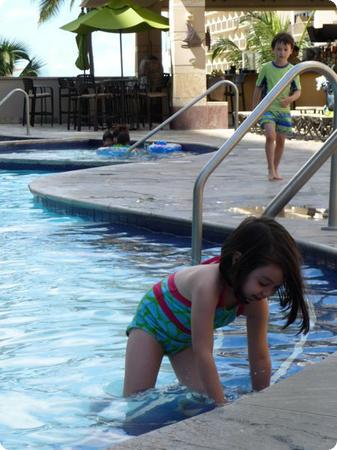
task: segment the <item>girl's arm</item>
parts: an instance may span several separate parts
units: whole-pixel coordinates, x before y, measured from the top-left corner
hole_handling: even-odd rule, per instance
[[[269,311],[267,298],[262,300],[245,306],[245,313],[247,317],[248,356],[249,356],[250,371],[253,390],[261,390],[269,386],[271,374],[271,363],[269,354],[269,350],[267,338]]]
[[[192,300],[192,315],[191,319],[192,339],[193,352],[197,368],[198,368],[200,378],[203,383],[206,394],[215,401],[217,405],[222,405],[226,402],[223,389],[219,377],[213,356],[213,325],[215,310],[218,300],[216,295],[211,296],[209,291],[203,286],[199,286],[194,289]]]

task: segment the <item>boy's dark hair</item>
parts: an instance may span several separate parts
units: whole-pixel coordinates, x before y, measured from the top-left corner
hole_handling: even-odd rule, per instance
[[[104,133],[102,138],[103,142],[107,140],[108,139],[114,140],[112,139],[114,139],[114,135],[113,134],[110,130],[106,130]]]
[[[123,124],[124,125],[117,125],[113,127],[112,133],[115,139],[116,138],[117,138],[120,133],[123,132],[129,132],[128,126]]]
[[[300,332],[308,333],[310,326],[309,313],[304,297],[304,289],[301,271],[301,257],[295,241],[284,227],[274,220],[266,217],[248,217],[237,227],[225,241],[222,247],[219,269],[222,276],[233,288],[235,294],[238,298],[242,297],[241,292],[242,287],[249,273],[260,267],[271,264],[279,266],[283,273],[283,286],[277,290],[281,306],[286,313],[285,317],[286,321],[284,329],[295,321],[300,309],[302,317]],[[236,262],[232,262],[235,254],[240,256]]]
[[[279,32],[281,33],[276,34],[273,39],[271,45],[272,49],[274,49],[277,43],[289,44],[293,50],[295,43],[294,39],[289,33],[283,32]]]
[[[130,141],[130,136],[128,131],[120,131],[117,137],[117,144],[124,145],[129,145]]]

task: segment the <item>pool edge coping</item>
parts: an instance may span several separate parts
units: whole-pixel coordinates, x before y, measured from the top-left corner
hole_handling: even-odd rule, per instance
[[[173,218],[164,214],[149,214],[142,211],[134,210],[127,207],[102,205],[92,202],[72,199],[50,194],[46,194],[34,188],[29,183],[29,188],[33,196],[39,201],[48,209],[52,209],[64,214],[75,215],[83,217],[90,218],[94,221],[108,222],[119,224],[128,224],[147,228],[153,231],[173,233],[178,235],[191,236],[192,220],[177,217]],[[331,269],[337,269],[337,249],[324,244],[312,242],[308,242],[301,239],[295,239],[302,253],[312,262],[314,254],[320,257],[319,263],[325,267]],[[208,241],[216,242],[235,228],[228,225],[220,225],[205,221],[203,223],[204,239]],[[175,226],[178,225],[183,228],[183,233],[176,231]]]

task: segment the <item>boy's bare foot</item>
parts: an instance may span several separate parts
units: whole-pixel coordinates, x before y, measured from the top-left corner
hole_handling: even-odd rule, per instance
[[[268,180],[271,181],[278,181],[283,180],[283,177],[279,175],[280,174],[276,171],[268,171]]]
[[[270,181],[274,181],[278,178],[276,178],[276,174],[275,173],[270,171],[269,173],[268,171],[268,180]]]

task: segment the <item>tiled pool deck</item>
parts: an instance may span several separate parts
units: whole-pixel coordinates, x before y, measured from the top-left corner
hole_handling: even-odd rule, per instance
[[[326,450],[332,449],[337,442],[337,353],[322,362],[309,366],[298,374],[267,389],[263,392],[243,397],[235,403],[211,412],[115,445],[113,449],[153,450],[166,449],[184,450],[191,449],[277,450],[281,449]],[[98,219],[108,219],[134,223],[144,226],[156,226],[158,230],[171,230],[177,232],[190,232],[193,184],[197,175],[211,155],[200,155],[183,158],[123,165],[109,166],[51,175],[37,179],[32,185],[32,190],[47,201],[51,207],[61,203],[64,210],[77,213],[90,209],[88,215]],[[263,137],[249,134],[208,180],[204,197],[204,227],[210,237],[220,236],[224,230],[239,223],[245,217],[234,208],[249,208],[266,205],[315,151],[321,147],[321,142],[301,141],[293,140],[288,142],[281,169],[284,178],[283,182],[268,182],[266,175]],[[279,218],[301,244],[307,255],[333,267],[337,267],[337,231],[322,231],[321,227],[327,224],[325,220],[311,220],[303,218]],[[328,200],[330,165],[329,160],[321,169],[293,199],[290,205],[328,208]],[[231,135],[231,130],[163,131],[157,136],[179,142],[196,142],[219,146]],[[40,128],[32,130],[32,137],[68,139],[101,137],[102,132],[68,132],[63,128]],[[24,135],[24,128],[0,125],[0,135]],[[132,138],[136,139],[145,132],[132,132]]]

